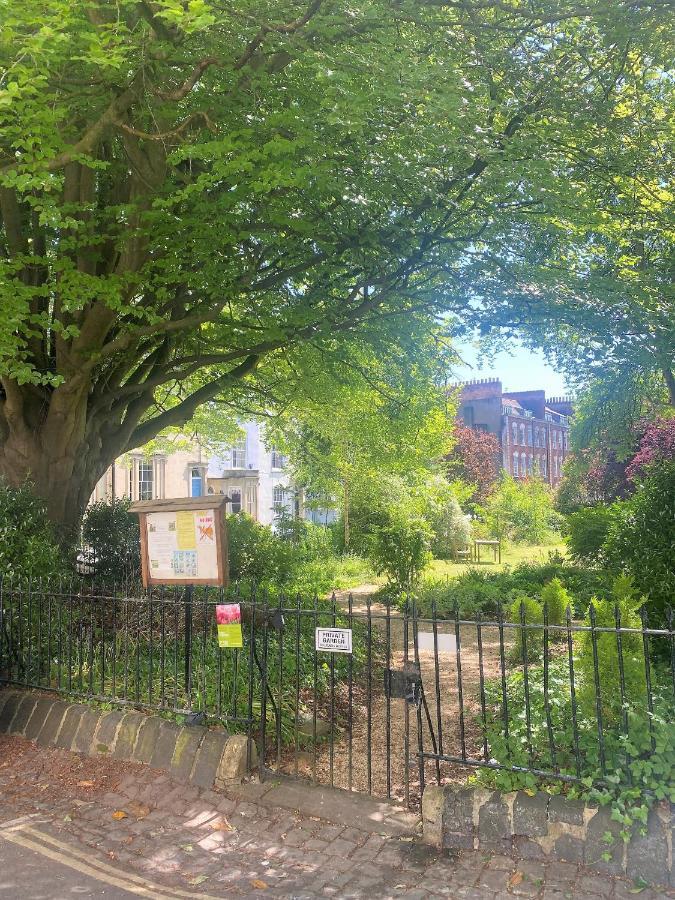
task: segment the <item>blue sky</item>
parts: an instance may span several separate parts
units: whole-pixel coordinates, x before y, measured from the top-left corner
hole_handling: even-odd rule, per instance
[[[453,376],[458,380],[467,380],[477,378],[497,377],[501,379],[504,391],[515,391],[544,388],[548,397],[564,395],[569,393],[565,378],[550,365],[542,352],[531,350],[515,343],[511,351],[499,351],[488,361],[479,362],[479,354],[477,348],[469,340],[455,344],[456,348],[466,365],[457,365],[453,371]]]

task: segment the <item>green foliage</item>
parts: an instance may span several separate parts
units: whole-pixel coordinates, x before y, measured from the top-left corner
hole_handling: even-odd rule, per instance
[[[543,629],[522,627],[515,630],[515,637],[510,656],[511,660],[521,663],[532,662],[541,657],[543,644]],[[541,625],[543,621],[543,610],[541,604],[534,599],[525,595],[515,597],[508,610],[507,621],[526,625]]]
[[[227,517],[227,526],[231,581],[245,587],[257,586],[259,590],[271,596],[288,595],[299,593],[309,596],[325,594],[334,589],[349,587],[367,579],[371,572],[363,560],[352,556],[337,556],[333,549],[332,535],[328,529],[303,522],[281,534],[266,526],[259,524],[243,512]]]
[[[531,9],[522,5],[352,3],[347,14],[331,3],[241,1],[140,4],[137,0],[97,6],[63,0],[4,0],[0,68],[0,185],[4,202],[0,235],[0,374],[11,395],[11,415],[0,409],[0,473],[9,474],[13,463],[30,471],[58,521],[81,513],[106,457],[144,445],[167,427],[182,428],[202,404],[217,399],[236,409],[268,410],[296,387],[306,390],[328,357],[350,367],[350,348],[361,342],[404,347],[411,370],[416,366],[416,335],[434,340],[437,322],[449,310],[466,320],[478,281],[472,273],[500,264],[501,286],[506,279],[517,298],[510,321],[544,302],[523,304],[518,278],[503,278],[525,235],[548,247],[558,233],[580,237],[575,225],[579,207],[596,218],[625,205],[608,201],[600,212],[585,190],[587,165],[597,186],[599,173],[613,168],[607,153],[617,153],[622,200],[635,194],[651,215],[666,204],[654,154],[629,168],[621,140],[627,130],[631,155],[643,130],[642,98],[656,119],[672,80],[659,76],[664,14],[659,3],[636,8],[602,2],[585,16],[570,16],[568,2]],[[630,247],[605,233],[623,272]],[[608,301],[599,308],[624,325]],[[625,67],[625,40],[630,36],[630,74]],[[547,272],[568,270],[557,257]]]
[[[383,574],[387,577],[389,584],[398,590],[407,591],[417,582],[421,574],[432,558],[430,550],[433,534],[428,521],[415,507],[413,503],[401,502],[382,504],[379,509],[378,521],[368,537],[369,558],[378,574]]]
[[[485,532],[496,539],[539,544],[551,540],[553,529],[558,527],[559,521],[553,506],[553,495],[550,489],[541,479],[531,478],[521,481],[505,475],[479,512]]]
[[[258,583],[268,578],[273,580],[279,578],[280,568],[278,557],[281,553],[281,543],[270,529],[258,523],[244,512],[226,517],[226,521],[230,574],[231,580],[235,582],[246,581]]]
[[[457,551],[465,549],[469,546],[471,538],[471,526],[467,516],[463,513],[458,500],[451,495],[447,500],[436,505],[430,515],[430,522],[434,535],[431,549],[435,558],[454,558]]]
[[[565,538],[571,557],[578,561],[588,563],[599,563],[602,559],[602,551],[610,530],[621,514],[621,504],[613,504],[608,506],[602,505],[579,509],[568,516],[565,528]]]
[[[573,599],[565,588],[559,577],[555,577],[542,588],[541,595],[541,604],[546,606],[547,611],[548,623],[552,625],[559,625],[564,622],[567,608],[573,611],[574,605]]]
[[[109,582],[129,581],[140,578],[140,537],[138,515],[129,512],[129,501],[125,499],[102,501],[91,504],[86,510],[82,527],[82,538],[85,548],[93,554],[93,569],[97,580]]]
[[[592,632],[582,632],[575,635],[582,684],[578,693],[580,704],[585,707],[589,716],[593,716],[598,699],[594,679],[595,668],[594,643],[596,647],[600,705],[604,722],[610,725],[620,722],[622,708],[620,661],[623,666],[623,677],[625,688],[625,700],[634,706],[647,706],[644,647],[640,633],[621,634],[621,658],[616,633],[597,632],[594,641]],[[619,620],[623,628],[641,628],[641,621],[639,611],[643,599],[635,596],[630,579],[616,580],[612,597],[591,601],[595,614],[595,626],[599,628],[617,628],[616,609],[619,613]],[[588,626],[592,625],[591,606],[583,622]]]
[[[495,615],[500,602],[507,603],[520,595],[541,598],[546,584],[557,578],[573,600],[573,612],[580,614],[586,609],[592,597],[610,595],[612,578],[602,570],[585,568],[558,559],[547,563],[522,563],[511,570],[491,572],[481,568],[472,569],[453,579],[425,579],[415,588],[419,607],[425,616],[430,613],[432,601],[436,601],[438,616],[452,616],[455,604],[459,606],[462,615],[471,617],[479,613],[485,615]]]
[[[55,529],[47,517],[45,504],[36,498],[31,486],[28,482],[17,488],[12,488],[0,480],[0,576],[6,578],[47,578],[67,574],[68,568],[65,549],[59,543]]]
[[[619,515],[610,529],[603,551],[610,566],[616,571],[622,571],[631,575],[637,592],[646,598],[648,617],[655,627],[665,627],[667,607],[672,606],[675,595],[675,461],[661,463],[654,467],[631,499],[622,504]]]
[[[575,736],[578,744],[581,783],[569,789],[554,779],[548,782],[529,773],[483,770],[476,776],[480,783],[503,791],[544,789],[556,794],[564,790],[593,804],[612,805],[612,818],[622,823],[622,837],[627,840],[634,824],[640,827],[646,825],[648,809],[658,800],[675,801],[675,710],[668,672],[657,669],[653,672],[654,692],[654,714],[650,716],[643,698],[627,703],[625,723],[612,719],[604,725],[605,776],[602,771],[595,710],[580,704],[576,711],[576,736],[571,702],[569,665],[564,655],[552,659],[549,666],[548,693],[544,689],[543,666],[534,666],[528,669],[527,699],[530,711],[529,723],[524,715],[513,714],[526,708],[526,687],[521,667],[507,675],[506,702],[511,712],[507,737],[501,715],[504,701],[500,679],[494,679],[487,682],[487,738],[491,758],[508,766],[546,769],[559,768],[560,773],[576,776]],[[581,669],[583,656],[575,656],[576,686],[584,691],[589,672]]]

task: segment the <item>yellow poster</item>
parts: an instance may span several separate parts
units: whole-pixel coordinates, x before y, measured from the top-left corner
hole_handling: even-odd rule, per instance
[[[191,511],[178,511],[176,514],[176,526],[177,548],[180,550],[196,550],[195,518],[195,514]]]

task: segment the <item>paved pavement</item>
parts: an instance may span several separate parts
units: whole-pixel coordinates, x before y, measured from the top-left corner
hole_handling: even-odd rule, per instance
[[[163,773],[133,764],[112,764],[103,771],[99,762],[61,750],[45,750],[19,738],[3,738],[0,749],[0,900],[50,900],[77,895],[95,897],[295,898],[407,898],[411,900],[440,897],[492,900],[520,897],[553,900],[594,898],[655,900],[672,896],[565,863],[516,862],[506,857],[466,851],[458,856],[420,844],[414,817],[366,798],[280,782],[241,785],[221,794],[176,783]]]

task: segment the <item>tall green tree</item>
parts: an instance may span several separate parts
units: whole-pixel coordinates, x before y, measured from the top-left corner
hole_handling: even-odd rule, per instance
[[[606,381],[605,394],[610,395],[622,378],[626,384],[613,401],[630,392],[630,382],[648,384],[655,397],[664,391],[668,405],[675,408],[675,314],[672,191],[674,99],[672,29],[665,15],[645,33],[635,18],[619,21],[607,49],[604,92],[596,98],[596,119],[580,118],[575,134],[555,134],[544,151],[551,161],[551,180],[541,188],[539,206],[516,211],[509,226],[467,272],[467,281],[484,302],[481,323],[485,332],[498,325],[524,333],[530,344],[542,347],[565,368],[571,382],[583,387],[590,381]]]
[[[337,503],[343,515],[345,547],[350,545],[351,506],[366,485],[389,476],[412,477],[421,472],[430,472],[448,450],[454,406],[449,402],[445,388],[446,376],[452,352],[441,334],[428,336],[420,329],[400,338],[400,345],[373,346],[361,341],[352,345],[348,354],[341,357],[316,351],[313,378],[303,388],[301,397],[295,396],[286,413],[273,420],[270,433],[277,444],[289,454],[291,469],[296,481],[322,500],[322,505]]]
[[[358,0],[346,7],[335,0],[240,0],[234,5],[201,0],[5,0],[0,38],[0,476],[16,484],[30,476],[54,521],[76,523],[97,480],[117,455],[191,419],[200,405],[224,393],[234,403],[242,386],[254,391],[260,372],[280,354],[294,364],[299,378],[307,377],[299,347],[328,340],[345,345],[361,327],[394,318],[402,331],[422,311],[464,310],[456,279],[467,258],[525,207],[535,206],[552,173],[546,150],[591,126],[604,95],[621,77],[622,44],[612,36],[632,27],[639,57],[641,37],[657,27],[665,3],[545,0],[533,3],[438,0]]]

